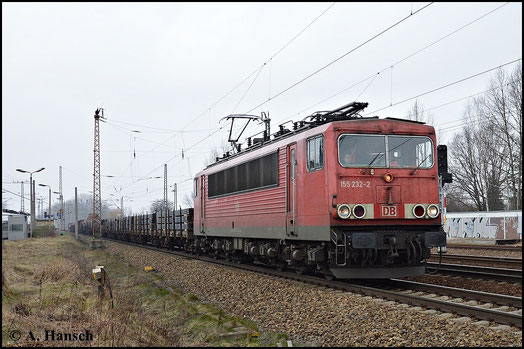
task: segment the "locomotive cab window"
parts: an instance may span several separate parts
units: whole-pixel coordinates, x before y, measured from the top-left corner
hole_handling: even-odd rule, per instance
[[[429,137],[420,136],[362,135],[346,135],[339,136],[339,163],[344,167],[379,167],[402,168],[417,168],[427,169],[432,167],[434,162],[433,147],[433,143]]]
[[[198,194],[198,178],[194,178],[194,188],[193,195],[195,198]]]
[[[307,140],[306,152],[307,160],[306,158],[307,170],[310,171],[319,170],[323,168],[324,156],[323,136],[319,136],[314,138]]]
[[[406,167],[411,168],[415,167],[424,168],[431,168],[433,165],[433,145],[432,140],[426,137],[394,136],[388,136],[389,159],[390,167]]]
[[[339,162],[344,167],[385,167],[386,161],[386,145],[384,136],[368,135],[343,135],[339,137]]]

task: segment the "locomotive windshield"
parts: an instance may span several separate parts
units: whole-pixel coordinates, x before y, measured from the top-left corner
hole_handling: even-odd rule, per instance
[[[404,168],[431,168],[434,162],[433,147],[433,143],[428,137],[414,136],[398,136],[366,135],[341,135],[339,138],[339,162],[344,167],[381,167]]]

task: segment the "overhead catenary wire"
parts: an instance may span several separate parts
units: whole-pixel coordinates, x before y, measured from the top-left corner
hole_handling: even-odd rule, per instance
[[[335,2],[332,4],[302,30],[272,56],[261,66],[256,76],[252,82],[238,102],[233,109],[232,115],[236,109],[251,88],[261,72],[264,67],[269,63],[271,69],[273,59],[288,46],[306,30],[332,7],[337,3]],[[271,71],[270,69],[269,85],[270,86],[271,82]],[[269,88],[269,99],[270,97],[270,87]]]
[[[421,11],[431,5],[431,4],[426,5],[420,9],[399,21],[375,36],[356,47],[333,61],[324,66],[300,81],[289,87],[272,98],[273,99],[277,97],[292,88],[314,75],[325,69],[338,61],[352,52],[363,46],[377,37],[381,35],[397,25],[401,23],[413,15]],[[303,32],[303,30],[297,35],[273,56],[270,59],[277,55]],[[197,143],[195,145],[200,143],[222,129],[222,127],[214,132]],[[191,122],[193,122],[201,116],[205,114],[213,105],[207,109],[195,119]],[[245,79],[242,82],[246,81],[251,76],[261,68],[259,68],[256,70]],[[321,14],[322,15],[330,8],[335,4],[332,4],[328,9]],[[319,15],[312,23],[317,20],[320,16]],[[166,163],[172,160],[174,157],[169,160]],[[225,96],[219,100],[219,101],[226,97]],[[229,91],[227,95],[233,91]],[[252,110],[256,109],[258,106],[252,109]],[[182,128],[184,130],[187,125]],[[150,172],[151,174],[156,168]],[[240,84],[235,87],[235,89],[240,85]],[[261,66],[263,67],[266,63]],[[215,104],[219,102],[217,101]],[[265,102],[261,104],[265,104]]]
[[[445,103],[428,109],[425,109],[425,112],[439,108],[453,103],[474,97],[478,95],[486,93],[490,91],[498,89],[499,87],[497,86],[477,93],[448,102]],[[516,79],[505,84],[506,87],[512,83],[516,82]],[[440,125],[448,123],[455,122],[456,121],[449,121],[451,122],[446,122],[436,125]]]
[[[140,132],[153,133],[184,133],[201,132],[208,131],[208,129],[188,130],[179,130],[163,128],[153,127],[145,125],[134,124],[132,123],[124,122],[117,120],[112,119],[110,120],[106,120],[106,123],[110,124],[115,123],[119,123],[137,127],[142,128],[147,128],[151,129],[158,130],[158,132],[150,131],[145,131],[141,130]],[[125,129],[131,131],[133,131],[130,129]]]
[[[354,100],[355,101],[364,93],[373,82],[380,73],[380,72],[376,74],[373,78],[368,84]]]
[[[313,76],[342,59],[359,48],[365,45],[373,40],[406,20],[410,17],[420,12],[432,4],[434,3],[432,2],[419,9],[413,13],[403,18],[374,36],[344,54],[336,59],[330,62],[321,68],[317,70],[301,80],[287,88],[271,98],[271,100],[281,95],[286,92]],[[209,138],[214,134],[218,132],[226,126],[228,126],[231,124],[226,124],[218,129],[210,135],[201,139],[201,140],[193,145],[194,146],[200,143]],[[264,102],[253,108],[245,113],[247,114],[262,105],[269,101],[269,99]],[[159,168],[164,165],[162,165],[149,172],[149,174],[153,172]],[[167,163],[174,159],[176,156],[165,162]],[[205,112],[201,114],[202,116]]]
[[[475,22],[493,12],[505,5],[505,4],[501,6],[500,6],[484,15],[472,21],[458,29],[434,42],[417,51],[409,56],[403,59],[394,64],[397,64],[410,57],[433,45],[447,37],[459,31],[469,25]],[[356,49],[356,48],[340,57],[334,61],[330,62],[330,63],[314,73],[302,80],[285,90],[281,92],[272,98],[269,94],[268,100],[276,98],[277,96],[281,94],[300,83],[306,79],[310,77],[334,63]],[[418,12],[422,10],[428,6],[432,4],[431,3],[418,10],[414,13],[412,13],[407,17],[398,22],[389,28],[382,32],[384,32],[390,29],[394,26],[405,20],[409,17]],[[301,33],[306,29],[308,28],[306,27],[289,42],[280,50],[274,55],[271,57],[269,61],[273,58],[279,53]],[[242,81],[242,83],[258,71],[259,73],[264,65],[262,65],[262,66],[249,75],[247,78]],[[214,132],[209,134],[207,138],[202,139],[204,140],[210,137],[214,134],[219,130],[222,128],[219,128],[218,130]],[[321,15],[315,19],[315,21],[330,8],[334,5],[334,4],[327,9]],[[206,111],[210,113],[211,106],[203,113],[207,112]],[[373,37],[364,43],[365,44],[375,38]],[[234,87],[236,89],[240,84]],[[376,78],[376,76],[374,73],[373,77]],[[377,36],[381,34],[383,33],[379,33]],[[230,93],[228,92],[229,93],[225,95],[227,96]],[[258,107],[258,106],[252,109],[252,110]],[[173,159],[171,159],[167,161],[171,161]],[[314,21],[310,24],[311,25]]]
[[[514,60],[492,68],[483,71],[461,79],[445,85],[431,90],[417,95],[403,100],[395,103],[391,105],[381,108],[369,113],[363,115],[366,116],[378,112],[399,104],[409,101],[428,94],[432,93],[451,86],[470,79],[487,73],[513,63],[520,61],[523,58],[519,58]]]
[[[433,42],[414,52],[392,64],[389,65],[376,73],[371,75],[360,81],[347,87],[336,93],[326,98],[321,101],[314,104],[309,107],[304,109],[297,113],[289,116],[288,118],[293,116],[298,115],[326,101],[337,96],[346,91],[372,78],[376,77],[376,74],[380,74],[388,70],[391,70],[390,91],[390,106],[394,103],[392,102],[393,86],[393,67],[420,53],[425,50],[452,35],[457,33],[463,29],[498,10],[509,3],[506,3],[478,17],[464,25],[456,29]]]
[[[222,129],[222,127],[218,129],[207,137],[198,142],[197,144],[200,143],[211,136],[213,134],[214,134]],[[376,76],[374,73],[373,78],[376,78],[377,75]],[[192,148],[194,145],[189,148],[188,149]],[[369,85],[368,83],[368,87],[371,83],[371,81]],[[169,160],[170,162],[173,158]],[[501,5],[499,8],[502,7]],[[451,35],[450,33],[448,36]],[[429,47],[428,45],[427,47]],[[420,50],[419,51],[420,53]]]
[[[195,121],[207,112],[210,113],[210,109],[214,107],[218,103],[226,97],[254,74],[258,72],[257,77],[260,73],[262,69],[266,64],[266,62],[263,64],[247,77],[243,80],[225,95],[207,109],[188,124],[181,129],[180,131],[184,130],[190,124]],[[301,31],[292,39],[272,56],[270,58],[268,61],[272,60],[277,55],[293,41],[319,18],[336,3],[334,3],[324,11],[316,18],[305,28]],[[210,137],[218,131],[223,128],[219,128],[218,130],[214,132],[209,134],[208,136],[203,139],[204,140]],[[251,85],[253,84],[256,79],[256,76],[255,78]],[[248,90],[249,92],[249,88],[244,94],[244,97]],[[172,160],[172,157],[168,162]],[[239,102],[243,99],[243,97]],[[168,140],[172,138],[170,137]],[[190,149],[192,148],[187,148]],[[146,153],[142,154],[143,155]]]
[[[231,113],[232,114],[233,114],[238,106],[247,94],[257,79],[261,72],[264,67],[265,67],[266,63],[264,63],[260,68],[257,74],[251,83],[242,96],[233,109]]]
[[[9,193],[17,196],[24,199],[25,200],[32,200],[28,197],[25,196],[27,195],[22,196],[18,193],[13,192],[4,188],[2,188],[2,190]],[[42,201],[43,202],[46,204],[49,204],[49,202],[45,200],[45,197],[41,197],[43,198]]]
[[[395,27],[403,22],[412,16],[418,13],[434,3],[431,2],[413,13],[403,18],[387,28],[383,30],[369,39],[365,41],[349,51],[310,74],[297,82],[286,88],[274,96],[267,100],[259,104],[245,113],[247,114],[265,104],[270,100],[272,100],[278,97],[293,88],[315,75],[332,65],[353,52]]]

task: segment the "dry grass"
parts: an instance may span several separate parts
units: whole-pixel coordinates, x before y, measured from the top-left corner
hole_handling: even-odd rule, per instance
[[[162,276],[131,267],[120,256],[111,256],[103,250],[90,250],[87,244],[68,236],[45,237],[47,238],[2,242],[2,346],[259,346],[275,346],[278,341],[282,342],[285,336],[266,332],[259,337],[251,336],[259,329],[249,320],[229,317],[220,310],[211,305],[202,303],[193,295],[186,295],[164,283]],[[104,265],[111,281],[114,308],[107,290],[102,298],[99,297],[96,283],[90,271],[97,265]],[[93,341],[45,341],[45,330],[57,333],[83,333],[86,329],[93,334]],[[233,328],[247,329],[248,335],[228,336]],[[10,333],[14,330],[20,331],[22,337],[17,341],[10,340]]]

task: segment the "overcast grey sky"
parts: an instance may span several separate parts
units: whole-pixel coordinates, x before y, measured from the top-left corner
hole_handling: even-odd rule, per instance
[[[164,175],[164,164],[168,163],[168,183],[179,183],[179,202],[191,189],[191,178],[202,169],[213,147],[219,147],[227,139],[228,127],[218,121],[227,114],[269,112],[274,132],[277,125],[289,119],[299,120],[317,110],[330,110],[356,100],[370,103],[364,113],[386,117],[405,117],[414,100],[396,103],[512,61],[522,58],[522,3],[434,3],[417,13],[428,3],[63,3],[8,3],[2,2],[2,187],[18,194],[21,185],[8,182],[29,179],[29,175],[16,172],[16,168],[33,171],[45,166],[45,171],[33,175],[36,182],[50,185],[57,192],[59,166],[63,166],[63,190],[65,199],[73,199],[75,185],[82,194],[93,189],[93,137],[95,109],[103,106],[108,123],[101,123],[101,169],[102,177],[102,199],[125,196],[124,205],[136,211],[148,209],[151,200],[163,198],[163,179],[137,179]],[[443,106],[439,106],[486,90],[492,71],[420,97],[418,102],[433,115],[436,127],[442,129],[441,143],[447,144],[460,125],[467,99]],[[404,21],[284,93],[278,94],[408,16]],[[9,209],[20,209],[20,198],[9,193],[2,193]],[[37,194],[47,198],[47,188],[37,187]],[[246,135],[260,131],[262,126],[249,127]],[[248,76],[247,80],[225,98],[220,99]],[[510,72],[514,63],[504,67]]]

